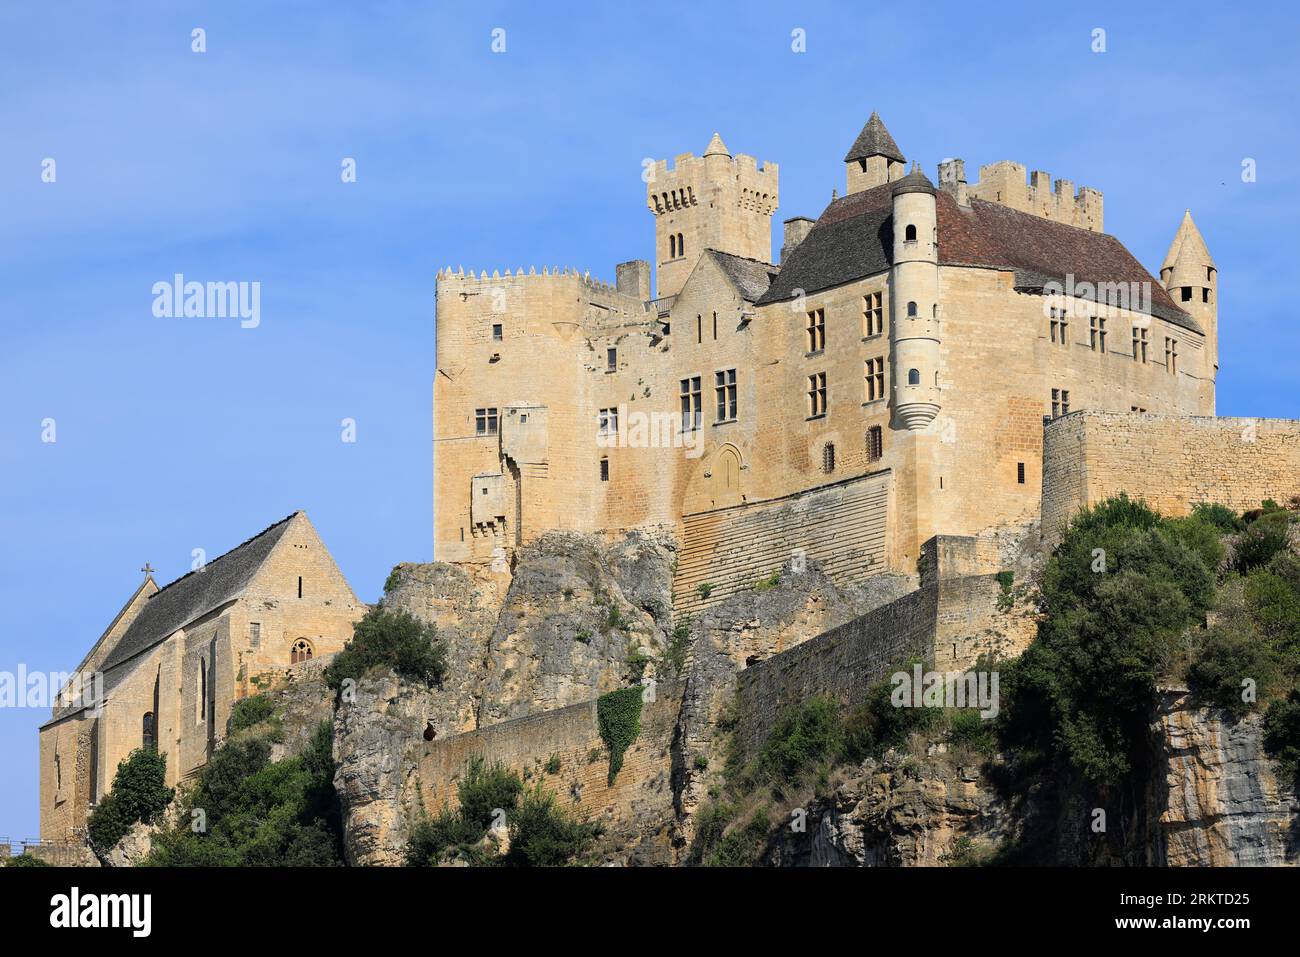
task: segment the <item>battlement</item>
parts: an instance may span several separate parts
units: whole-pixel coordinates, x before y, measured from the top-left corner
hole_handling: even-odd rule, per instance
[[[1013,161],[1005,160],[981,166],[979,181],[968,186],[964,183],[964,163],[960,160],[948,160],[940,168],[941,185],[956,187],[963,193],[988,202],[993,202],[1061,223],[1098,232],[1103,231],[1103,197],[1100,191],[1086,186],[1076,189],[1073,181],[1064,179],[1051,180],[1049,172],[1037,170],[1029,173],[1024,165]]]
[[[770,216],[778,206],[779,165],[769,161],[761,162],[749,155],[695,157],[691,152],[675,156],[671,169],[667,160],[656,160],[647,183],[647,206],[656,216],[699,205],[704,195],[706,185],[718,190],[733,183],[739,185],[734,198],[738,204]]]

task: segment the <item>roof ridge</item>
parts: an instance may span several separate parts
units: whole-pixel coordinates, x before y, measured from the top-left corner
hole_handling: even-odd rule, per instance
[[[712,247],[706,247],[706,251],[731,258],[753,263],[759,265],[768,266],[780,269],[779,264],[769,262],[752,257],[748,257],[728,252]]]
[[[248,545],[289,521],[302,512],[300,508],[284,518],[273,523],[237,545],[228,549],[199,568],[192,570],[163,586],[159,590],[149,597],[149,601],[153,601],[159,595],[189,578],[203,571],[242,548]]]

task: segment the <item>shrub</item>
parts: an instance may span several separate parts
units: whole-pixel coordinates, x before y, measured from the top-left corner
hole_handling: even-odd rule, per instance
[[[720,835],[703,859],[704,866],[712,867],[736,867],[753,866],[760,863],[772,827],[768,808],[764,806],[758,809],[745,824]]]
[[[690,645],[690,619],[686,618],[675,626],[663,659],[665,666],[671,669],[676,677],[680,677],[685,668],[687,655]]]
[[[1287,547],[1291,520],[1285,512],[1266,512],[1256,519],[1237,539],[1234,553],[1233,566],[1238,572],[1246,573],[1269,562]]]
[[[776,587],[780,581],[780,570],[778,569],[768,576],[757,581],[754,586],[754,590],[760,592],[766,591]]]
[[[374,608],[355,624],[353,638],[326,668],[324,675],[329,688],[338,690],[346,678],[358,679],[372,668],[387,667],[404,677],[432,686],[440,683],[447,670],[445,644],[437,639],[435,627],[406,612]]]
[[[599,823],[589,822],[575,812],[557,806],[554,793],[544,790],[539,782],[534,788],[525,792],[515,811],[509,817],[510,848],[503,861],[507,866],[560,866],[574,862],[588,852],[601,832]]]
[[[1279,760],[1283,774],[1294,780],[1300,773],[1300,690],[1292,689],[1287,699],[1271,703],[1264,720],[1264,743],[1267,750]]]
[[[173,799],[174,791],[165,785],[166,771],[166,757],[150,747],[133,750],[117,768],[110,791],[97,805],[89,821],[89,836],[93,845],[101,851],[106,851],[116,845],[137,822],[152,823]]]
[[[547,774],[554,775],[558,774],[561,769],[561,757],[557,754],[553,754],[545,764],[544,769]]]
[[[274,714],[274,706],[271,700],[264,695],[258,694],[241,699],[234,704],[227,725],[227,735],[231,735],[239,731],[271,719]]]
[[[24,853],[19,855],[12,857],[7,861],[5,866],[14,867],[47,867],[51,866],[45,861],[28,853]]]
[[[1216,528],[1221,532],[1227,534],[1235,533],[1244,530],[1246,524],[1244,520],[1228,507],[1215,503],[1197,503],[1192,510],[1192,516]]]
[[[524,784],[517,774],[509,770],[499,760],[488,766],[481,756],[476,755],[470,758],[466,773],[458,788],[458,798],[461,814],[469,823],[485,832],[492,822],[494,811],[499,808],[508,812],[515,808]]]
[[[1245,623],[1222,624],[1208,631],[1202,640],[1196,657],[1188,668],[1187,676],[1190,687],[1201,699],[1240,716],[1252,709],[1250,703],[1243,700],[1243,679],[1252,679],[1261,695],[1273,688],[1279,677],[1276,657],[1258,634]]]
[[[816,696],[797,706],[787,706],[778,713],[771,732],[759,753],[758,767],[767,780],[788,787],[797,786],[809,771],[839,756],[844,738],[838,703],[830,697]]]
[[[609,762],[608,783],[612,785],[623,762],[624,753],[639,733],[644,690],[639,686],[632,686],[602,695],[597,702],[597,717],[599,733],[609,752]]]
[[[713,583],[701,583],[697,585],[696,590],[701,599],[707,599],[709,598],[714,587]]]

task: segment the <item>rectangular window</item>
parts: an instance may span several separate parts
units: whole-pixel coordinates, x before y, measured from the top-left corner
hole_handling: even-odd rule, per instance
[[[691,431],[699,428],[701,424],[702,412],[701,379],[697,376],[680,380],[680,402],[682,425],[682,431]]]
[[[1025,466],[1023,462],[1019,462],[1017,465],[1017,480],[1018,484],[1025,484]]]
[[[1050,307],[1049,321],[1050,333],[1050,340],[1053,344],[1058,343],[1060,331],[1060,324],[1056,307]]]
[[[877,461],[883,456],[883,438],[882,427],[878,426],[873,426],[868,429],[867,436],[867,455],[869,461]]]
[[[865,364],[866,398],[868,402],[885,398],[885,373],[884,356],[866,360]]]
[[[499,324],[493,324],[492,329],[492,337],[493,341],[502,341],[503,337],[503,325],[498,323]]]
[[[607,348],[607,371],[612,372],[617,370],[617,352],[616,348]]]
[[[809,417],[821,417],[827,413],[827,405],[826,373],[811,374],[808,379]]]
[[[1132,332],[1132,337],[1133,357],[1134,361],[1142,364],[1146,364],[1148,360],[1148,330],[1145,328],[1134,326]]]
[[[1058,315],[1060,338],[1060,345],[1064,346],[1068,345],[1069,339],[1069,323],[1067,307],[1063,306],[1059,310]]]
[[[1062,389],[1052,389],[1051,392],[1052,419],[1069,413],[1069,391]]]
[[[715,422],[723,422],[737,419],[736,369],[731,370],[719,371],[715,373],[716,417]]]
[[[475,411],[476,435],[496,435],[498,431],[498,408],[480,408]]]
[[[1177,372],[1178,348],[1178,343],[1176,339],[1166,337],[1165,342],[1165,361],[1167,372],[1173,374]]]
[[[702,344],[702,316],[697,314],[697,344]]]
[[[1188,286],[1181,287],[1181,300],[1185,302],[1190,302],[1192,298],[1192,287]]]
[[[716,342],[717,339],[718,332],[717,319],[717,314],[715,311],[712,315],[713,338]]]
[[[865,294],[863,307],[864,325],[864,337],[871,337],[883,334],[883,296],[881,292]]]
[[[251,648],[256,648],[260,647],[260,630],[261,626],[259,622],[249,622],[249,643]]]
[[[599,465],[599,469],[600,481],[605,482],[609,482],[609,460],[606,458],[601,458]]]
[[[1095,316],[1090,317],[1090,346],[1093,351],[1098,351],[1104,353],[1106,350],[1106,342],[1105,319]]]
[[[824,309],[815,309],[807,313],[808,352],[818,352],[824,350]]]
[[[598,410],[598,426],[599,434],[606,435],[614,434],[618,432],[618,411],[617,407]]]

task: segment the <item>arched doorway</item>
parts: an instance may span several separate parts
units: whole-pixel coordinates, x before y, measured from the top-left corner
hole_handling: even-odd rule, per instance
[[[723,507],[738,504],[742,501],[741,482],[741,461],[738,451],[731,445],[723,447],[716,455],[712,468],[711,489],[714,507]]]

